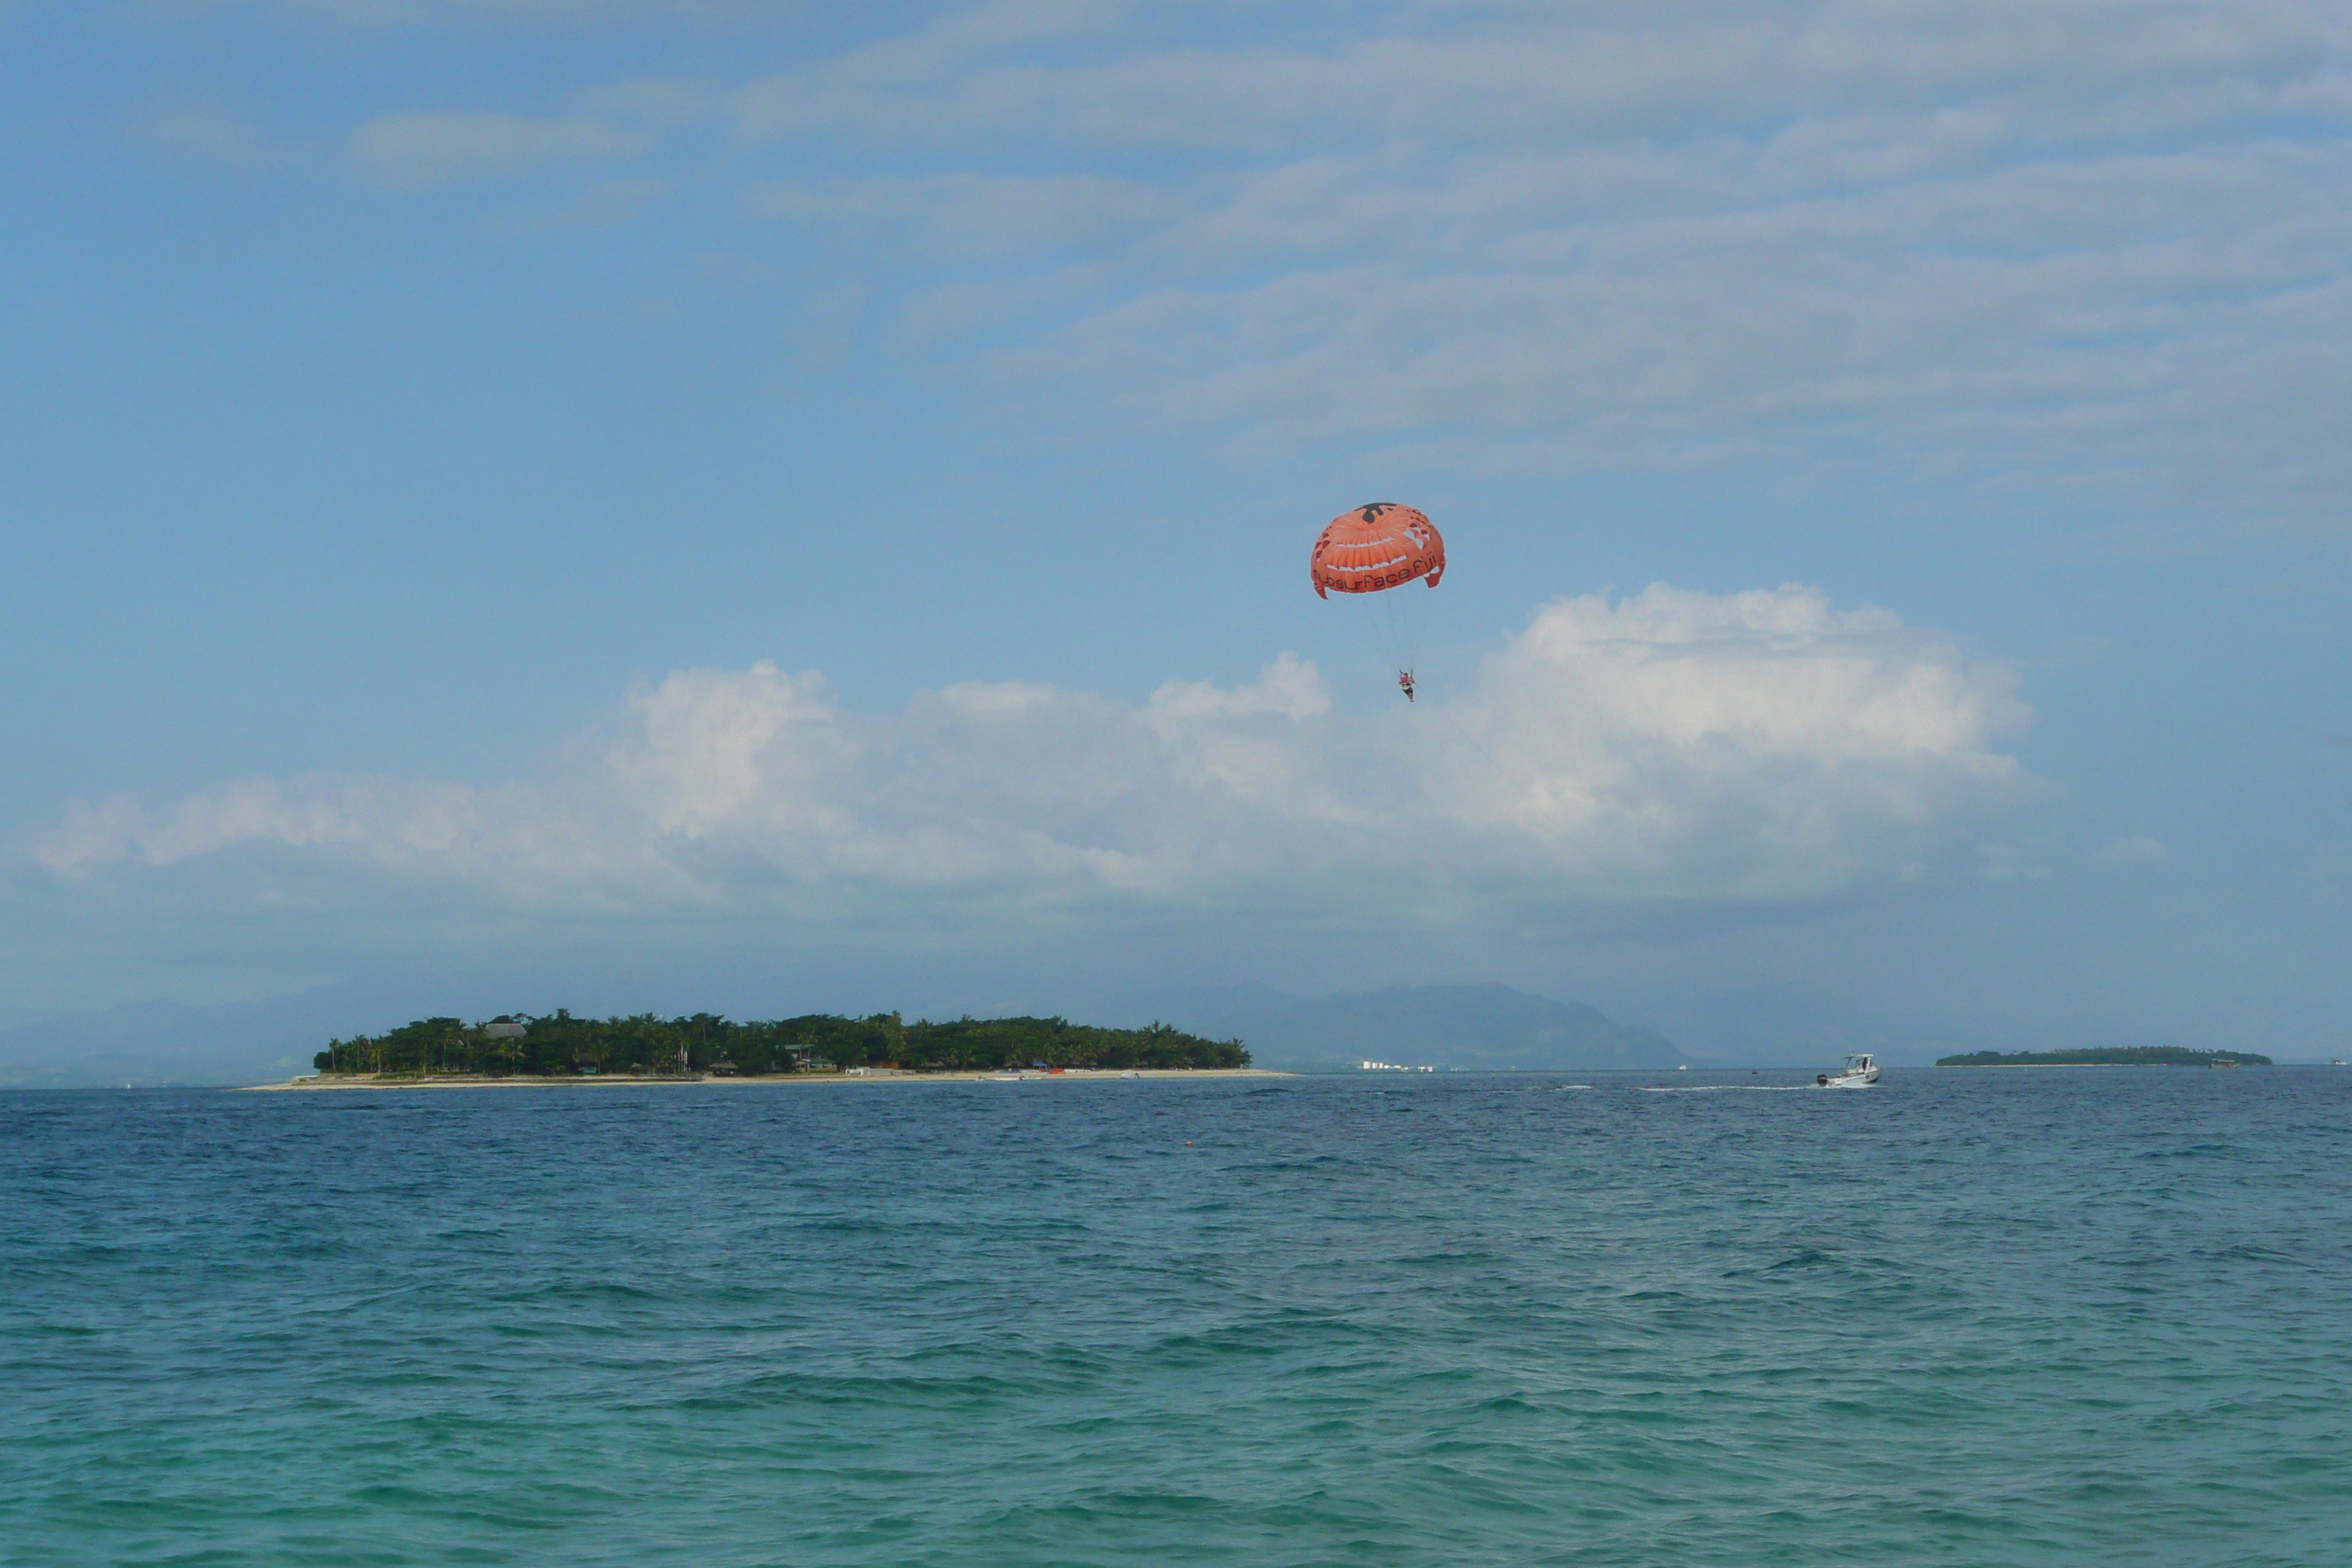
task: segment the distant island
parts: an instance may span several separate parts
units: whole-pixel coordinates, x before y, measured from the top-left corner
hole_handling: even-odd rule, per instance
[[[2198,1050],[2174,1047],[2139,1047],[2016,1052],[1979,1051],[1938,1058],[1937,1067],[1981,1067],[2081,1065],[2168,1066],[2206,1067],[2216,1065],[2273,1066],[2272,1058],[2260,1054],[2222,1050]]]
[[[1058,1016],[905,1023],[897,1013],[855,1017],[818,1014],[766,1022],[738,1022],[709,1014],[666,1019],[651,1015],[601,1019],[577,1018],[560,1009],[551,1016],[511,1015],[471,1024],[452,1016],[418,1020],[381,1035],[333,1039],[313,1060],[321,1074],[412,1077],[776,1076],[884,1067],[912,1072],[983,1071],[1030,1068],[1131,1070],[1234,1069],[1250,1066],[1251,1055],[1239,1039],[1208,1040],[1158,1023],[1135,1030],[1074,1025]]]

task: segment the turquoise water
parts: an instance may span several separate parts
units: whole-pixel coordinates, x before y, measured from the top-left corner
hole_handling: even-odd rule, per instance
[[[11,1563],[2314,1564],[2352,1563],[2352,1069],[1909,1071],[1866,1093],[1801,1090],[1793,1074],[751,1086],[296,1096],[184,1092],[0,1095],[0,1552]]]

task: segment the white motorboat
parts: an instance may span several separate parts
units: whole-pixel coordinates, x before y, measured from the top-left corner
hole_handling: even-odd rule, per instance
[[[1843,1068],[1834,1075],[1826,1073],[1817,1075],[1817,1086],[1845,1089],[1867,1087],[1877,1084],[1880,1075],[1880,1068],[1871,1053],[1850,1053],[1845,1057]]]

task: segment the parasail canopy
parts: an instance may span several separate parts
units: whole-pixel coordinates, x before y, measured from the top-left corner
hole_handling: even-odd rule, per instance
[[[1422,578],[1433,589],[1445,568],[1444,546],[1439,532],[1421,510],[1391,501],[1361,505],[1332,520],[1316,542],[1311,557],[1312,582],[1319,597],[1330,591],[1355,594],[1380,592]]]

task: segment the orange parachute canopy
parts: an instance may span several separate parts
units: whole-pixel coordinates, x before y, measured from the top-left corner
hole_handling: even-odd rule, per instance
[[[1356,594],[1384,591],[1423,577],[1433,589],[1445,571],[1445,552],[1442,538],[1428,518],[1418,510],[1391,501],[1360,506],[1334,519],[1317,540],[1311,557],[1312,583],[1319,597],[1329,591]]]

